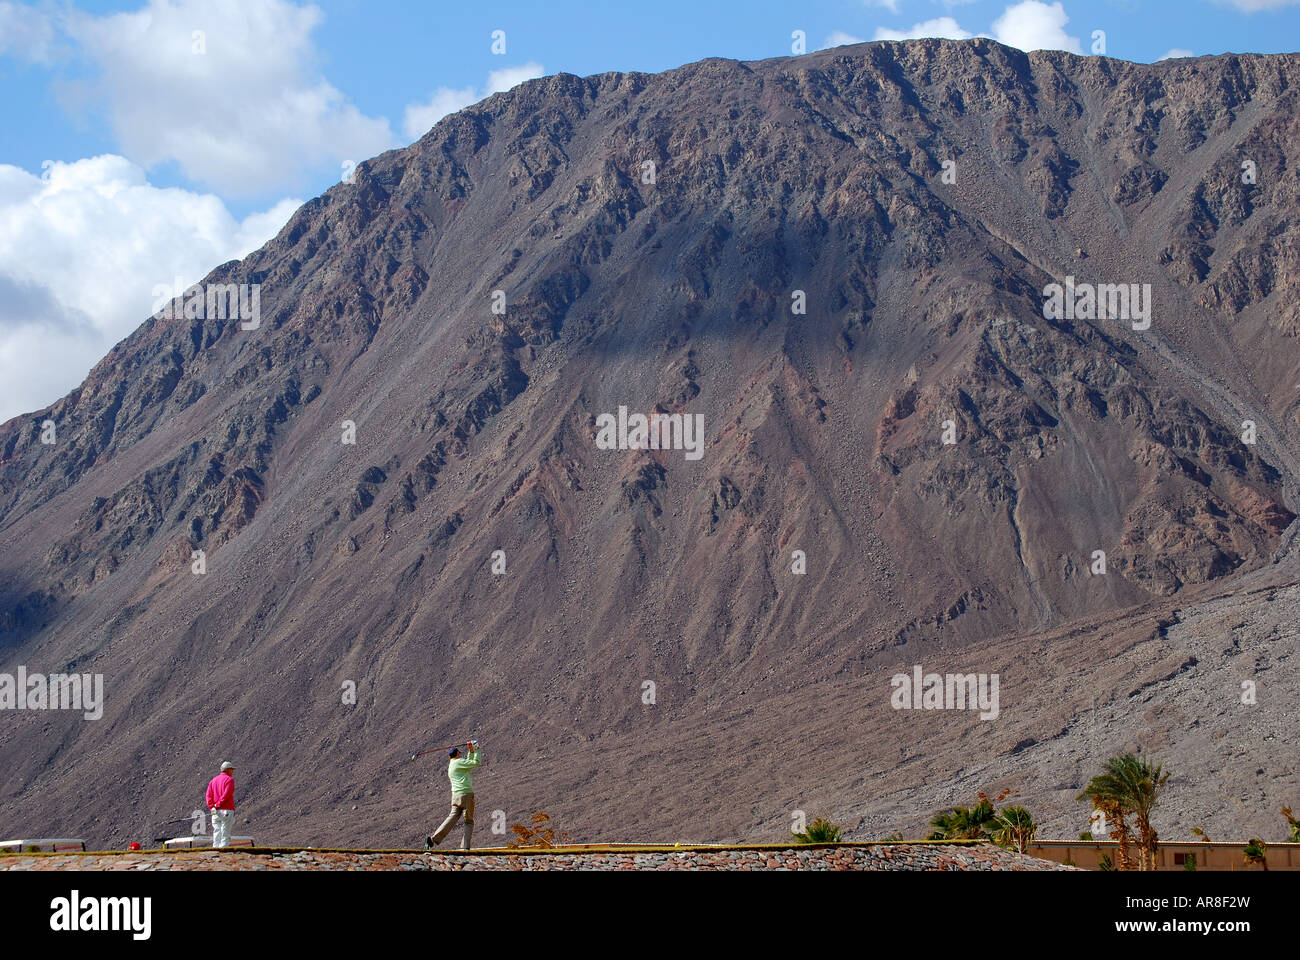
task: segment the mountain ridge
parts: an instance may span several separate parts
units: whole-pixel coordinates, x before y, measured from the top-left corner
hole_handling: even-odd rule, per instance
[[[122,802],[93,799],[81,783],[126,757],[174,756],[131,791],[141,813],[179,802],[219,752],[243,754],[271,788],[256,815],[296,816],[279,833],[352,841],[406,826],[419,808],[414,772],[392,775],[374,752],[395,742],[507,729],[502,810],[543,806],[598,840],[604,820],[580,802],[584,787],[617,815],[717,838],[775,836],[804,789],[782,778],[787,726],[835,750],[821,717],[799,717],[800,695],[878,745],[842,762],[898,776],[894,750],[919,737],[951,780],[1020,776],[1051,822],[1070,808],[1004,759],[1019,742],[958,717],[890,713],[887,678],[904,660],[976,670],[1069,625],[1102,619],[1096,642],[1133,650],[1167,643],[1127,624],[1133,610],[1166,611],[1231,584],[1274,578],[1283,597],[1293,558],[1297,426],[1296,204],[1294,55],[1232,55],[1152,65],[1016,51],[982,40],[871,44],[761,62],[706,60],[664,73],[542,77],[444,119],[415,144],[359,164],[353,180],[304,205],[268,245],[203,282],[262,284],[262,323],[148,320],[48,411],[0,426],[0,624],[6,661],[105,667],[109,712],[94,725],[16,717],[0,744],[17,824],[121,814]],[[664,452],[595,450],[595,417],[619,407],[703,414],[708,444],[698,465]],[[1083,282],[1152,284],[1154,328],[1045,319],[1041,291],[1070,274]],[[903,772],[902,801],[873,795],[824,762],[828,804],[872,827],[883,813],[923,820],[937,789]],[[601,780],[663,792],[681,742],[697,744],[690,764],[733,813],[651,808]],[[1058,727],[1075,719],[1025,693],[1009,725]],[[315,783],[319,764],[333,763],[382,788]],[[385,803],[365,826],[335,823],[328,811]],[[1142,692],[1112,678],[1089,681],[1131,708]],[[734,718],[721,744],[700,741],[703,716]],[[1295,786],[1295,768],[1278,759],[1268,797]],[[1192,806],[1231,779],[1226,765],[1209,773]],[[551,766],[564,750],[581,756],[583,780]],[[53,452],[38,442],[44,418],[59,428]],[[965,739],[993,752],[972,772]],[[1106,550],[1108,574],[1087,576],[1095,549]],[[1237,439],[1247,417],[1260,427],[1255,448]],[[338,702],[343,681],[357,683],[357,706]],[[1255,638],[1289,653],[1295,634]],[[191,551],[202,549],[210,572],[191,575]],[[792,291],[805,291],[808,314],[790,314]],[[356,424],[356,446],[339,443],[343,420]],[[1256,163],[1257,183],[1241,183],[1242,159]],[[791,574],[793,550],[804,550],[808,573]],[[1233,762],[1263,763],[1260,746]]]

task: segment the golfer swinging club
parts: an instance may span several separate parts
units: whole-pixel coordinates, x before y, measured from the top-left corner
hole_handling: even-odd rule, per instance
[[[481,755],[476,741],[471,740],[466,745],[467,757],[462,757],[460,749],[455,746],[449,750],[448,774],[452,790],[452,811],[434,834],[425,840],[425,849],[430,850],[441,842],[463,814],[465,819],[461,850],[471,849],[475,799],[472,783],[472,770],[481,764]]]

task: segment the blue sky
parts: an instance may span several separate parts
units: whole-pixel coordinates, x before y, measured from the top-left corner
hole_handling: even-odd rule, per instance
[[[557,72],[660,71],[709,56],[749,59],[791,55],[794,30],[804,31],[808,51],[840,43],[919,36],[989,35],[1023,49],[1050,47],[1090,55],[1101,29],[1107,56],[1147,62],[1165,57],[1240,52],[1294,52],[1300,44],[1300,0],[875,0],[582,2],[578,1],[467,3],[339,0],[310,4],[281,0],[158,0],[20,3],[0,0],[0,366],[0,420],[47,405],[79,383],[94,362],[149,314],[156,284],[198,280],[214,265],[249,252],[274,235],[298,203],[337,182],[344,164],[415,140],[440,116],[528,78]],[[504,31],[504,53],[493,52],[493,31]]]

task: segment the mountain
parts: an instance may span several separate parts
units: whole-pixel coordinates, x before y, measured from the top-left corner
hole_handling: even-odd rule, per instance
[[[258,292],[256,318],[149,318],[63,400],[0,428],[0,671],[103,673],[104,716],[22,710],[0,715],[3,831],[126,843],[195,808],[221,759],[238,765],[242,831],[273,842],[411,846],[446,813],[445,765],[411,752],[477,735],[488,760],[476,779],[481,837],[540,808],[576,840],[781,839],[795,810],[828,814],[854,838],[921,829],[935,808],[1008,786],[1054,836],[1074,836],[1088,821],[1075,796],[1109,753],[1141,746],[1174,769],[1161,834],[1274,835],[1297,792],[1295,681],[1300,404],[1299,57],[1230,55],[1144,64],[1011,49],[979,39],[866,44],[753,63],[710,59],[665,73],[543,77],[443,119],[415,145],[376,157],[298,211],[273,242],[203,281]],[[893,676],[923,671],[999,675],[999,711],[894,709]],[[605,449],[620,410],[703,423],[703,449]],[[1075,298],[1100,287],[1101,313]]]

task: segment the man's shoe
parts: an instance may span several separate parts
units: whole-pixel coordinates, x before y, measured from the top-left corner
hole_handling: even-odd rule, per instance
[[[425,841],[424,847],[425,851],[430,851],[434,848],[435,844],[434,839],[430,836],[426,836]]]

